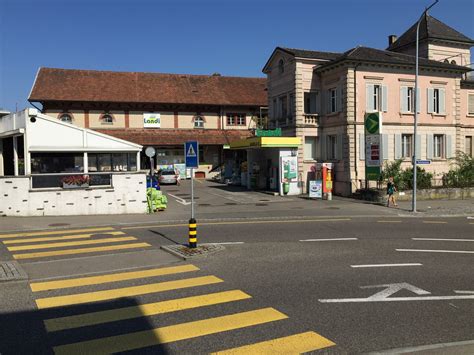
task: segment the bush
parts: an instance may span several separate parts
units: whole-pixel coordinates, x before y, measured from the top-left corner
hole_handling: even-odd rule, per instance
[[[448,173],[444,174],[443,179],[443,185],[449,187],[470,187],[474,186],[474,158],[468,155],[463,152],[458,152],[455,158],[451,159],[451,165],[453,166]]]
[[[385,162],[381,175],[381,181],[386,181],[389,177],[393,177],[395,185],[398,190],[408,190],[413,188],[413,168],[410,168],[403,170],[400,169],[402,161],[402,158],[394,161],[389,162]],[[426,189],[432,187],[431,181],[433,177],[433,174],[427,172],[423,169],[417,166],[417,188]]]
[[[402,172],[400,168],[402,163],[402,159],[399,159],[394,161],[388,162],[389,161],[384,162],[384,166],[383,166],[381,174],[380,181],[384,181],[388,180],[389,177],[393,177],[394,179],[395,186],[397,186],[397,189],[400,184],[401,176]]]

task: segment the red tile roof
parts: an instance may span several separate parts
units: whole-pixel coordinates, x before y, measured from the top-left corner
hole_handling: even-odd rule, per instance
[[[239,106],[267,106],[266,78],[229,77],[219,76],[169,74],[157,73],[123,72],[45,68],[40,68],[29,98],[33,102],[62,101],[99,102],[144,103],[186,104],[193,104]]]
[[[197,140],[199,144],[214,145],[223,145],[238,140],[253,136],[251,132],[247,130],[228,130],[206,129],[150,129],[140,128],[136,129],[130,128],[125,129],[97,129],[96,131],[145,146],[148,145],[181,145],[188,141]]]

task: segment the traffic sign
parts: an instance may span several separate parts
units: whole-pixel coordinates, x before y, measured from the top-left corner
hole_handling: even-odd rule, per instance
[[[191,141],[185,143],[185,160],[186,168],[198,168],[199,166],[199,146],[197,141]]]
[[[367,114],[366,118],[365,119],[365,125],[366,131],[370,134],[379,134],[380,132],[380,122],[379,115],[378,111],[373,113]]]
[[[416,163],[419,164],[431,164],[431,161],[429,160],[416,160]]]

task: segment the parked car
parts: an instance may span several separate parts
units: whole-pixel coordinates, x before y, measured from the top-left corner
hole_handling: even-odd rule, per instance
[[[175,171],[173,170],[160,170],[158,173],[158,180],[160,184],[177,184],[177,175]]]

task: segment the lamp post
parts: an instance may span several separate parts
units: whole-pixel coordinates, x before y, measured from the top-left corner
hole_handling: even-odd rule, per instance
[[[419,55],[419,30],[422,19],[425,17],[428,10],[438,3],[439,0],[436,0],[435,2],[425,9],[417,23],[416,34],[416,48],[415,77],[414,110],[414,117],[413,154],[412,158],[413,170],[413,182],[412,205],[412,212],[417,212],[416,205],[417,179],[417,163],[416,159],[417,143],[417,124],[418,108],[417,110],[418,102],[418,89]]]

